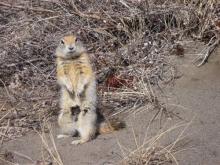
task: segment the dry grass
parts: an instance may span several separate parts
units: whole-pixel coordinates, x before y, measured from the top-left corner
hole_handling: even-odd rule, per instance
[[[58,110],[58,89],[55,76],[55,60],[54,51],[59,40],[64,34],[71,32],[78,34],[90,53],[97,75],[101,112],[104,108],[114,116],[122,112],[126,112],[149,103],[161,107],[156,95],[162,88],[164,84],[172,82],[176,77],[175,65],[170,63],[169,57],[173,55],[184,56],[184,47],[177,42],[187,37],[191,37],[195,39],[204,41],[207,45],[203,56],[198,56],[199,65],[205,62],[208,56],[219,42],[220,14],[218,0],[142,0],[138,1],[126,0],[115,1],[111,0],[90,0],[86,1],[74,0],[20,0],[15,1],[1,0],[0,5],[0,102],[0,143],[21,136],[31,129],[42,130],[41,123],[46,122],[48,118],[57,114]],[[129,150],[121,146],[124,157],[122,164],[147,164],[151,165],[160,164],[178,163],[175,159],[174,145],[181,139],[180,135],[171,145],[162,145],[160,141],[162,137],[175,128],[173,127],[150,138],[131,152],[125,153]],[[49,161],[59,165],[63,165],[51,134],[48,134],[52,144],[52,150],[48,144],[47,138],[43,131],[41,136],[46,152],[42,163]],[[42,162],[30,161],[36,165]]]
[[[161,129],[154,135],[148,135],[148,131],[146,134],[147,136],[144,137],[143,143],[139,145],[137,137],[137,133],[133,129],[133,136],[135,143],[136,149],[128,148],[131,146],[124,146],[118,139],[118,144],[121,150],[122,155],[123,159],[118,162],[115,162],[115,164],[122,165],[155,165],[164,164],[168,165],[174,164],[178,165],[178,162],[176,158],[176,154],[185,150],[184,139],[184,135],[191,124],[193,120],[191,122],[185,123],[178,123],[171,127]],[[27,163],[24,165],[64,165],[61,157],[58,150],[54,139],[52,130],[51,125],[47,122],[45,122],[41,125],[42,129],[49,128],[49,133],[41,132],[36,131],[40,137],[42,144],[42,148],[40,160],[35,160],[28,156],[21,153],[17,151],[13,151],[9,152],[6,151],[2,154],[0,154],[0,162],[6,163],[8,165],[18,165],[18,163],[13,163],[15,162],[14,158],[15,154],[16,156],[26,160]],[[171,136],[173,141],[165,142],[163,141]],[[174,137],[173,132],[176,132]]]
[[[123,159],[117,164],[124,165],[157,165],[164,164],[169,165],[174,164],[178,165],[179,164],[177,159],[176,158],[176,154],[186,149],[184,134],[186,133],[186,131],[191,124],[193,120],[193,118],[190,122],[186,123],[178,123],[171,127],[161,129],[153,136],[145,136],[143,141],[141,145],[139,145],[138,141],[136,138],[137,134],[133,130],[133,135],[135,143],[136,148],[132,149],[128,148],[130,146],[123,146],[123,145],[119,143],[123,156]],[[170,138],[171,137],[172,141],[166,142],[165,143],[165,138],[166,140]],[[148,134],[147,132],[146,135]]]
[[[42,155],[42,160],[43,160],[42,162],[55,165],[64,165],[62,161],[61,157],[59,153],[53,136],[52,131],[51,125],[47,122],[45,122],[43,126],[44,127],[49,128],[49,133],[47,134],[44,132],[38,132],[38,133],[41,138],[41,142],[42,140],[43,147],[46,152],[45,151]],[[41,129],[46,129],[44,128],[43,128]],[[47,154],[47,158],[46,156]]]
[[[0,82],[1,87],[0,92],[0,100],[1,108],[0,112],[1,134],[2,141],[16,137],[21,136],[30,129],[40,129],[40,123],[44,122],[50,116],[56,115],[58,111],[58,89],[56,85],[55,70],[55,62],[54,51],[60,37],[67,33],[72,32],[78,34],[90,53],[97,73],[97,77],[99,84],[100,107],[111,110],[112,114],[128,110],[133,107],[139,107],[146,103],[158,103],[154,90],[160,89],[163,83],[170,83],[175,77],[175,66],[169,63],[170,52],[178,46],[175,46],[178,41],[188,36],[204,40],[208,43],[211,39],[216,40],[219,12],[217,0],[200,0],[176,1],[172,0],[164,1],[134,1],[128,0],[118,1],[108,0],[110,1],[94,0],[85,1],[57,0],[45,0],[33,1],[29,0],[13,1],[2,0],[0,4]]]
[[[43,130],[42,132],[36,131],[36,132],[40,138],[42,143],[41,146],[41,154],[38,154],[39,157],[40,155],[40,160],[35,160],[28,156],[24,154],[17,151],[13,151],[9,152],[6,150],[1,153],[0,154],[0,163],[4,163],[8,165],[17,165],[20,163],[14,163],[18,160],[15,159],[15,156],[23,159],[26,160],[27,163],[24,165],[63,165],[63,163],[60,155],[56,146],[54,138],[52,132],[51,124],[48,124],[50,123],[46,121],[42,124],[41,125],[41,130],[48,129],[48,131],[46,134]]]

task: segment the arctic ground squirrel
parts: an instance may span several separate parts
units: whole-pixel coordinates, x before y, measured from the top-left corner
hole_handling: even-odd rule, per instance
[[[56,137],[59,138],[70,136],[74,136],[78,133],[81,138],[78,140],[74,140],[71,144],[81,144],[86,142],[94,138],[97,133],[109,133],[113,131],[124,127],[125,126],[123,122],[114,121],[109,123],[105,121],[98,122],[98,116],[96,110],[97,101],[96,80],[94,71],[93,71],[91,63],[89,59],[89,55],[86,51],[82,44],[75,35],[68,35],[62,38],[56,50],[56,54],[57,74],[57,80],[59,85],[61,89],[60,106],[61,110],[58,119],[58,124],[61,129],[61,133]]]

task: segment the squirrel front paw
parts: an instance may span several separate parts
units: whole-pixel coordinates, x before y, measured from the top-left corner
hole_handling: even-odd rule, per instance
[[[73,93],[74,91],[74,87],[73,89],[72,84],[66,84],[66,87],[69,92]]]
[[[79,97],[82,97],[83,96],[84,88],[85,87],[79,86],[76,91],[76,95]]]

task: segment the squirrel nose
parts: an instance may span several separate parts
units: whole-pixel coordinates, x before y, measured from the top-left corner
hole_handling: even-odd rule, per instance
[[[70,52],[71,51],[74,50],[74,47],[69,47]]]

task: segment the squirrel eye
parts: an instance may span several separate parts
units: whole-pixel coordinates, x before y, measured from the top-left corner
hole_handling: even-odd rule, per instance
[[[75,42],[78,42],[79,40],[78,36],[75,40]]]
[[[62,40],[59,42],[63,45],[64,45],[64,41]]]

